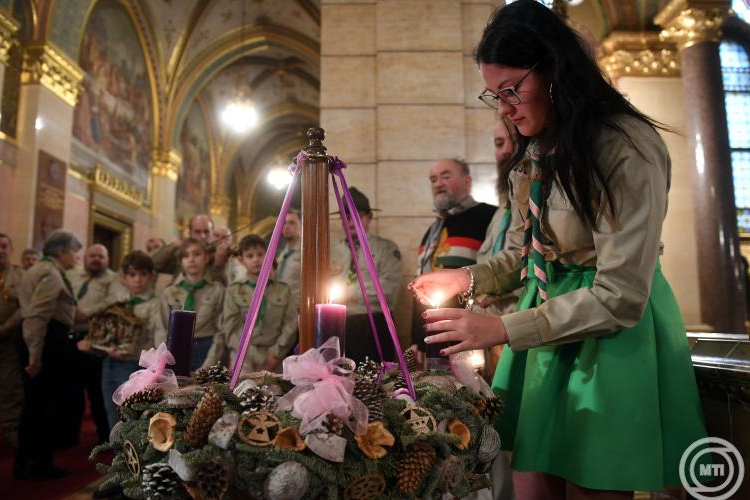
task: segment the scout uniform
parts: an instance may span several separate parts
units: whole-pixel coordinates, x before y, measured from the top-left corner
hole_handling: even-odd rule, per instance
[[[292,297],[291,290],[287,284],[271,280],[267,285],[256,322],[252,334],[250,346],[247,351],[243,367],[243,373],[250,373],[260,370],[270,353],[283,359],[297,342],[297,309]],[[230,285],[225,296],[222,318],[222,332],[217,336],[204,366],[208,366],[221,360],[228,349],[229,366],[234,363],[241,335],[247,314],[256,286],[255,282],[250,279]],[[281,369],[280,363],[277,370]]]
[[[528,223],[513,224],[508,233],[508,247],[484,264],[471,266],[477,293],[504,292],[525,285],[517,311],[502,317],[511,348],[503,351],[492,386],[505,403],[504,413],[498,424],[504,448],[513,449],[513,469],[544,471],[590,489],[658,491],[679,484],[680,456],[691,443],[706,436],[692,364],[680,311],[659,264],[661,227],[666,214],[671,172],[669,154],[659,134],[639,120],[625,116],[616,122],[630,137],[612,128],[604,127],[594,147],[603,178],[609,179],[617,212],[614,221],[609,211],[601,207],[596,229],[583,223],[554,179],[555,155],[540,158],[533,140],[528,150],[532,166],[520,165],[511,171],[512,207]]]
[[[181,267],[180,246],[170,243],[157,249],[151,257],[154,264],[154,268],[157,273],[171,274],[175,278],[171,283],[175,283],[179,275]],[[225,286],[227,282],[227,274],[226,265],[216,266],[214,264],[213,252],[209,253],[210,258],[207,267],[210,273],[212,280],[216,281]]]
[[[225,289],[221,283],[205,276],[198,283],[190,284],[186,281],[184,275],[180,273],[172,285],[163,290],[159,298],[160,321],[154,337],[155,346],[167,341],[167,331],[170,311],[174,309],[196,310],[196,321],[194,335],[193,354],[191,360],[191,370],[196,370],[201,367],[211,346],[214,336],[220,331],[222,311]]]
[[[292,300],[297,310],[299,308],[300,298],[301,253],[301,242],[298,240],[296,244],[291,247],[288,243],[278,254],[278,267],[275,273],[276,280],[286,284],[290,287],[292,295]]]
[[[345,238],[336,243],[331,249],[332,274],[331,281],[345,285],[344,302],[347,306],[346,349],[346,356],[359,362],[366,358],[375,359],[379,358],[375,342],[372,336],[371,328],[348,242]],[[398,246],[390,240],[371,234],[366,234],[381,286],[390,310],[394,312],[401,284],[403,264]],[[355,234],[352,234],[357,246],[357,258],[366,286],[367,294],[377,329],[385,360],[393,361],[395,351],[375,289],[366,267],[364,256]]]
[[[19,436],[19,449],[17,455],[17,463],[22,464],[30,460],[43,464],[52,464],[52,449],[57,446],[69,446],[77,441],[77,435],[70,435],[71,423],[76,419],[76,410],[71,402],[76,400],[75,381],[70,369],[75,363],[76,346],[69,338],[74,319],[75,301],[72,288],[59,261],[53,257],[46,256],[36,265],[27,271],[19,288],[19,298],[23,320],[22,326],[21,365],[26,367],[31,361],[42,367],[34,378],[24,374],[24,406]],[[56,425],[48,425],[47,418],[54,414]]]
[[[7,441],[15,448],[18,443],[18,429],[20,417],[23,406],[23,390],[21,369],[15,344],[16,333],[21,323],[21,311],[18,299],[19,287],[25,271],[20,267],[12,265],[0,272],[0,426]]]

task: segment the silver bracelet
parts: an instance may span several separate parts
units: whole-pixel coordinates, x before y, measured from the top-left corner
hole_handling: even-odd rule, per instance
[[[464,269],[469,272],[470,278],[470,283],[468,289],[458,295],[459,303],[464,304],[466,309],[471,309],[473,305],[474,300],[475,288],[475,281],[473,273],[469,267],[464,266],[460,269]]]

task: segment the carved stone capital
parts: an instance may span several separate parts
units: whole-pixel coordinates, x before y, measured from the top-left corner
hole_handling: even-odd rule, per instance
[[[173,150],[166,151],[154,150],[153,155],[152,175],[166,177],[171,180],[176,182],[179,174],[179,167],[181,163],[181,158],[177,152]]]
[[[667,77],[676,77],[680,75],[680,67],[677,47],[672,43],[661,41],[657,33],[616,31],[601,42],[602,55],[599,59],[599,65],[613,80],[625,76],[652,77],[656,76]]]
[[[661,40],[674,43],[680,51],[700,42],[719,42],[721,38],[721,26],[729,14],[730,6],[729,0],[673,0],[654,17],[654,22],[664,28],[659,35]]]
[[[212,195],[211,200],[210,212],[212,216],[222,217],[220,216],[228,217],[231,209],[231,201],[228,196],[220,195]]]
[[[33,43],[26,47],[21,78],[23,84],[40,84],[51,91],[71,106],[75,106],[82,87],[81,83],[85,74],[83,70],[72,60],[50,42],[44,43]]]
[[[4,10],[0,8],[0,63],[7,65],[10,49],[18,42],[15,36],[16,33],[19,28],[18,22],[14,19]]]

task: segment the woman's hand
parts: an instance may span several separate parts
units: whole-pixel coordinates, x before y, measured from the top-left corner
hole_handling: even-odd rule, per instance
[[[423,305],[432,305],[431,300],[437,291],[441,293],[444,298],[448,298],[464,292],[469,288],[471,281],[471,275],[467,269],[459,268],[461,269],[445,269],[422,275],[418,277],[408,285],[408,288]]]
[[[459,344],[447,347],[439,353],[444,356],[464,351],[485,348],[508,343],[508,337],[504,324],[499,316],[484,314],[463,309],[445,308],[427,310],[422,316],[428,321],[424,328],[428,334],[436,333],[424,339],[427,344],[446,342],[457,342]]]

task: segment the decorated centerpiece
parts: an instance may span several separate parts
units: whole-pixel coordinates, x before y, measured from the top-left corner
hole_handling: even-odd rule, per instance
[[[322,131],[311,131],[311,146],[298,156],[279,220],[284,221],[299,170],[325,168],[325,190],[304,185],[317,183],[315,177],[303,178],[303,273],[299,355],[284,359],[282,373],[259,372],[241,379],[240,374],[282,226],[277,222],[250,307],[232,371],[218,365],[179,380],[167,366],[177,362],[164,345],[141,354],[142,367],[115,394],[121,417],[108,442],[96,448],[92,455],[111,449],[116,453],[111,465],[99,465],[129,498],[157,500],[178,499],[212,500],[248,498],[275,500],[323,499],[370,500],[377,498],[440,498],[447,493],[457,497],[490,486],[487,473],[500,448],[499,437],[492,424],[502,405],[462,356],[452,359],[450,371],[421,371],[412,351],[402,352],[371,258],[364,262],[377,291],[400,363],[370,361],[357,365],[341,353],[343,331],[336,331],[335,308],[313,307],[324,301],[325,272],[304,272],[327,268],[327,171],[334,176],[334,190],[349,240],[347,213],[354,217],[353,225],[365,256],[371,255],[356,210],[344,211],[344,203],[353,208],[340,160],[323,155]],[[326,234],[323,250],[315,244],[315,255],[305,254],[305,235]],[[305,192],[326,206],[307,211],[319,216],[312,223],[305,219]],[[355,267],[361,284],[363,278],[355,255]]]

